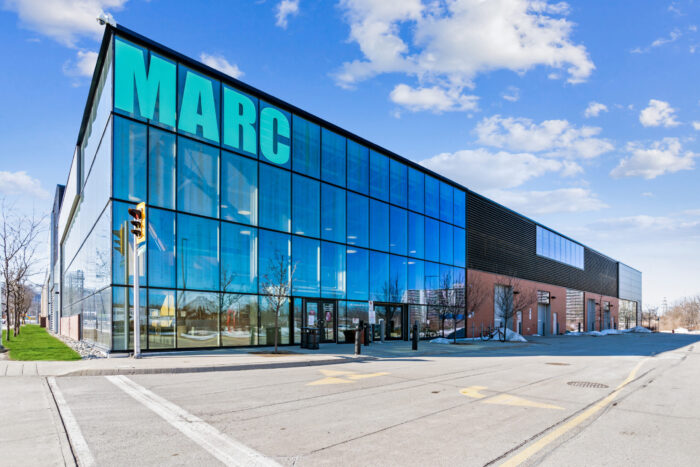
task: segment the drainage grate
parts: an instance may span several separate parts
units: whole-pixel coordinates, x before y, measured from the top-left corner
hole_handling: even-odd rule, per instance
[[[586,388],[607,388],[610,386],[600,383],[593,382],[579,381],[571,381],[566,384],[572,386]]]
[[[549,365],[558,366],[567,366],[572,365],[568,363],[556,362],[548,362],[545,364]]]

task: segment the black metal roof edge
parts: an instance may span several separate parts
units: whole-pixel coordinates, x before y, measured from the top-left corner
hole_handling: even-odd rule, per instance
[[[96,66],[96,70],[100,69],[109,43],[109,39],[114,32],[125,37],[131,41],[163,54],[168,55],[194,69],[224,81],[271,104],[286,108],[291,112],[364,145],[371,149],[385,154],[416,169],[512,213],[529,222],[547,229],[571,241],[581,245],[587,249],[617,263],[621,262],[578,241],[503,205],[417,163],[349,131],[287,102],[204,64],[155,41],[119,24],[115,27],[107,24]],[[81,144],[99,75],[97,72],[93,78],[77,144]]]

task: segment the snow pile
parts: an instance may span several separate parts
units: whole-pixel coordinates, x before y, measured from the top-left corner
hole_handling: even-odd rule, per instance
[[[437,338],[436,338],[429,341],[430,343],[439,344],[451,344],[452,342],[451,340],[441,337]]]
[[[684,334],[688,334],[689,333],[688,329],[681,327],[679,328],[677,328],[673,331],[676,333]]]
[[[597,337],[609,335],[618,335],[624,332],[619,330],[613,329],[606,329],[602,331],[577,332],[568,332],[564,335],[569,336],[584,336],[584,335]]]
[[[527,340],[521,335],[520,334],[509,329],[506,329],[506,340],[512,342],[527,342]]]
[[[628,333],[651,333],[652,331],[642,326],[637,326],[632,328],[624,330],[621,332]]]

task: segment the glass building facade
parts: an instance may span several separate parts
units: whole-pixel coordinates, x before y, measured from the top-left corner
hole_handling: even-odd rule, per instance
[[[76,157],[83,162],[85,177],[78,209],[64,238],[64,257],[76,256],[64,266],[63,317],[81,312],[85,338],[117,351],[133,347],[133,243],[127,209],[142,201],[147,205],[147,241],[139,247],[141,339],[143,349],[170,349],[269,344],[274,333],[274,315],[263,292],[276,265],[284,258],[293,272],[290,297],[280,316],[278,334],[281,344],[298,344],[302,326],[321,325],[325,341],[344,342],[346,330],[354,329],[358,320],[369,321],[372,302],[376,318],[388,321],[388,338],[408,338],[408,324],[418,320],[424,336],[435,334],[440,326],[437,318],[464,319],[459,307],[466,277],[466,192],[401,160],[393,158],[253,94],[156,53],[116,35],[111,38],[101,74],[100,98],[94,98],[90,132]],[[457,307],[447,316],[444,307]]]

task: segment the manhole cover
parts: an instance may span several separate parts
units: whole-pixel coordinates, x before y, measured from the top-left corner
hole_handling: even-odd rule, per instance
[[[586,388],[607,388],[610,386],[600,383],[593,382],[579,381],[571,381],[566,384],[572,386]]]
[[[571,365],[569,363],[555,362],[548,362],[545,364],[549,365],[560,366],[567,366]]]

